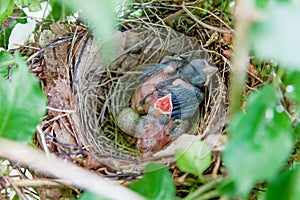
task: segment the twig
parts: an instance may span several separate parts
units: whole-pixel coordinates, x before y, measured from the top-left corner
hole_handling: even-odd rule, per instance
[[[213,199],[220,196],[222,194],[218,191],[214,190],[215,191],[211,191],[206,193],[201,196],[202,197],[197,198],[197,200],[208,200]]]
[[[67,110],[57,109],[49,106],[45,107],[50,110],[58,112],[71,113],[76,113],[76,111],[74,110]]]
[[[36,128],[38,133],[39,133],[40,139],[41,137],[41,141],[43,148],[43,149],[45,153],[47,158],[50,158],[50,153],[48,148],[47,145],[44,132],[42,130],[39,124]]]
[[[187,9],[184,2],[182,4],[182,9],[195,21],[204,27],[217,32],[224,33],[230,33],[228,34],[234,33],[230,30],[224,29],[209,25],[210,24],[207,24],[200,20]]]
[[[60,38],[56,40],[42,48],[37,51],[30,56],[26,59],[26,62],[30,62],[33,59],[41,54],[46,50],[50,48],[54,48],[57,45],[65,42],[70,41],[73,39],[73,35],[69,35],[67,36],[66,36],[62,38]],[[83,32],[78,35],[78,38],[82,38],[86,33],[87,32]]]
[[[191,200],[198,199],[200,195],[204,194],[205,192],[210,190],[217,186],[219,184],[224,181],[224,178],[222,177],[220,177],[210,182],[205,184],[197,189],[195,192],[191,193],[186,197],[185,196],[184,200]]]
[[[32,148],[26,145],[20,143],[9,141],[4,139],[0,139],[0,157],[19,162],[29,166],[33,169],[37,171],[52,175],[66,180],[70,180],[73,184],[79,187],[90,191],[98,195],[106,197],[110,199],[133,199],[140,200],[144,198],[138,194],[120,185],[118,185],[104,179],[97,175],[92,173],[69,162],[68,162],[53,158],[49,159],[43,154]]]
[[[23,200],[28,200],[24,194],[22,192],[13,182],[8,176],[3,176],[3,178],[15,191],[18,196]]]
[[[12,184],[13,184],[18,187],[37,187],[54,186],[60,186],[64,187],[66,185],[71,185],[71,183],[70,181],[66,181],[58,179],[26,179],[24,180],[12,180]]]
[[[176,12],[170,15],[169,15],[162,20],[165,22],[169,20],[173,19],[181,15],[183,12],[184,11],[180,10]],[[160,21],[157,23],[162,23]]]
[[[210,11],[199,7],[190,6],[186,6],[188,7],[198,9],[202,11],[204,11],[208,13],[217,19],[228,28],[231,32],[232,33],[234,33],[234,30],[227,24],[221,19],[216,15]]]
[[[217,159],[216,162],[215,167],[214,167],[212,172],[213,176],[217,176],[217,173],[220,167],[221,161],[221,156],[219,155],[217,155]]]
[[[44,22],[46,15],[47,10],[50,4],[50,0],[48,0],[45,7],[42,18],[41,17],[42,21],[41,19],[40,24],[38,32],[38,38],[40,39],[41,34],[44,23]]]

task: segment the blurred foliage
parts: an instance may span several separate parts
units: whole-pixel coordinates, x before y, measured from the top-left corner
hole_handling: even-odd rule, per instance
[[[294,200],[298,200],[300,196],[300,169],[299,162],[295,167],[283,172],[276,177],[271,182],[267,188],[267,192],[265,196],[265,200],[283,199]]]
[[[4,50],[0,51],[0,76],[3,77],[8,77],[11,71],[10,71],[12,67],[11,66],[7,67],[7,65],[14,63],[13,58],[13,56],[8,52]]]
[[[30,12],[35,12],[41,10],[41,5],[39,1],[40,0],[14,0],[14,2],[19,8],[28,7]]]
[[[166,200],[173,200],[175,197],[175,186],[173,182],[172,175],[165,166],[155,163],[150,163],[146,165],[142,179],[136,181],[130,184],[129,188],[137,192],[142,195],[148,199],[155,200],[165,199]]]
[[[212,156],[211,150],[209,146],[202,141],[199,140],[195,140],[189,147],[188,149],[176,149],[175,152],[176,163],[177,163],[179,169],[184,172],[189,173],[190,173],[199,177],[199,179],[203,182],[204,180],[202,174],[210,165],[211,164]]]
[[[85,191],[80,197],[79,200],[109,200],[108,198],[104,197],[102,197],[93,193],[89,191]]]
[[[231,122],[228,128],[229,133],[231,138],[227,144],[227,148],[223,154],[223,161],[230,174],[230,178],[234,180],[234,185],[237,193],[243,197],[246,197],[249,193],[253,185],[261,181],[268,180],[274,178],[287,161],[292,150],[294,143],[291,127],[291,123],[282,106],[278,103],[281,98],[280,92],[271,85],[267,85],[261,88],[259,93],[251,93],[247,98],[247,107],[244,112],[236,113]]]
[[[11,78],[8,80],[0,76],[0,137],[23,142],[31,143],[37,126],[39,124],[46,112],[46,97],[39,84],[38,79],[34,75],[29,72],[28,67],[25,62],[18,53],[15,53],[14,60],[18,66],[18,68],[15,73],[13,73]],[[6,56],[10,57],[6,53]]]
[[[289,4],[275,4],[271,6],[266,8],[263,12],[264,17],[259,20],[253,25],[251,33],[251,39],[254,51],[256,52],[256,54],[268,59],[276,60],[281,65],[291,68],[299,68],[300,62],[298,58],[299,52],[300,40],[297,38],[300,34],[300,24],[299,26],[300,12],[299,14],[300,5],[291,3]]]
[[[10,16],[13,11],[14,7],[14,2],[13,0],[10,0],[6,1],[0,1],[0,23],[1,23],[9,16]]]
[[[299,80],[300,76],[299,71],[299,67],[300,63],[297,55],[300,55],[298,35],[300,34],[300,27],[298,22],[300,18],[299,11],[299,2],[295,1],[272,0],[268,1],[261,1],[255,0],[256,7],[254,11],[258,17],[253,22],[250,33],[251,44],[256,56],[261,59],[253,59],[252,62],[256,64],[258,70],[263,77],[267,74],[272,74],[273,78],[269,79],[270,83],[264,83],[265,86],[258,88],[258,92],[251,92],[247,98],[245,103],[246,107],[243,111],[234,114],[228,126],[228,131],[230,138],[227,144],[223,157],[224,164],[230,174],[227,181],[220,190],[225,194],[232,196],[237,196],[243,199],[247,199],[252,188],[258,183],[265,181],[269,183],[268,191],[266,195],[262,195],[262,199],[299,199],[300,195],[296,192],[298,183],[291,178],[294,174],[297,178],[297,170],[281,172],[285,168],[291,154],[299,137],[296,136],[299,118]],[[284,187],[287,186],[287,193],[281,193]]]
[[[73,13],[70,8],[70,7],[67,6],[65,2],[58,0],[53,0],[49,2],[52,8],[51,16],[55,21],[59,21],[66,18],[68,16],[72,16],[73,14]]]
[[[115,9],[120,1],[93,0],[87,0],[83,2],[75,0],[71,0],[66,2],[66,3],[74,12],[81,11],[81,20],[85,20],[83,21],[90,26],[90,28],[101,47],[100,52],[102,60],[109,61],[113,58],[110,56],[114,55],[115,45],[116,47],[115,41],[110,39],[115,32],[116,31],[115,26],[116,13]]]

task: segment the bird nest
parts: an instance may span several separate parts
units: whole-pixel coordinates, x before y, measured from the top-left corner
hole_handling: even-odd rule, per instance
[[[219,151],[222,145],[220,138],[225,123],[226,111],[226,100],[227,92],[222,68],[215,72],[205,88],[201,88],[205,98],[199,106],[199,116],[194,118],[193,125],[189,130],[183,133],[160,151],[144,156],[137,150],[135,138],[123,132],[118,126],[117,117],[121,110],[130,106],[130,100],[133,92],[140,83],[138,79],[145,70],[161,63],[163,59],[170,56],[175,59],[190,61],[196,59],[202,59],[209,64],[211,60],[211,54],[202,48],[201,44],[194,38],[185,35],[168,28],[153,28],[133,29],[118,33],[111,38],[117,45],[114,57],[108,62],[99,56],[99,49],[95,41],[85,30],[81,30],[75,34],[53,41],[28,59],[36,69],[42,68],[40,76],[45,91],[48,97],[48,116],[41,125],[43,131],[46,136],[44,140],[39,134],[36,143],[47,152],[53,152],[87,168],[96,170],[103,169],[113,172],[134,173],[141,172],[145,165],[152,160],[169,166],[174,163],[174,148],[188,148],[192,141],[199,138],[205,140],[211,147],[213,151]],[[37,55],[42,55],[42,61],[37,68]]]

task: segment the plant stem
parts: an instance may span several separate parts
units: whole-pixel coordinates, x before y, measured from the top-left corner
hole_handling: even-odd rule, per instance
[[[15,60],[13,58],[12,60],[8,60],[0,63],[0,69],[6,67],[10,65],[15,64]]]
[[[249,36],[251,25],[253,21],[254,9],[253,0],[239,0],[236,5],[235,12],[236,26],[234,46],[234,56],[232,60],[232,71],[230,91],[230,105],[229,112],[230,118],[237,111],[240,109],[242,102],[242,95],[247,71],[249,64],[250,40]]]
[[[207,191],[212,189],[222,182],[223,182],[224,178],[223,177],[219,177],[214,180],[206,184],[205,184],[197,189],[197,190],[190,194],[186,197],[185,196],[184,200],[192,200],[196,199],[201,195],[205,193]],[[209,194],[208,192],[206,195]]]
[[[218,191],[214,190],[215,191],[211,191],[206,193],[201,196],[202,197],[197,198],[197,200],[207,200],[218,197],[222,194]]]

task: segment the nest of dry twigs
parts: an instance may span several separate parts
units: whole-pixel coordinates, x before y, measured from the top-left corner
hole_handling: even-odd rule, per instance
[[[173,11],[168,9],[168,14],[163,20],[153,23],[152,19],[160,16],[156,7],[148,7],[154,16],[147,21],[145,19],[127,20],[122,21],[122,25],[125,30],[114,35],[111,39],[118,42],[117,49],[114,57],[108,62],[99,56],[99,47],[84,27],[66,27],[60,24],[52,25],[52,33],[60,36],[60,39],[55,39],[27,59],[32,62],[31,67],[37,72],[42,82],[42,86],[48,97],[48,115],[41,125],[41,134],[37,135],[37,145],[44,149],[45,153],[55,153],[61,157],[68,159],[91,170],[95,170],[104,173],[140,173],[148,161],[155,161],[170,166],[174,163],[173,153],[165,149],[147,158],[141,158],[135,147],[133,138],[123,133],[116,124],[116,117],[121,109],[128,106],[131,93],[137,85],[134,80],[142,73],[146,66],[152,66],[160,62],[164,56],[176,56],[188,60],[199,58],[205,59],[210,64],[218,67],[218,71],[212,78],[206,90],[205,99],[201,106],[201,118],[196,126],[197,134],[192,139],[196,137],[204,140],[211,145],[213,151],[217,152],[221,150],[223,143],[223,133],[227,108],[227,96],[226,77],[228,62],[225,54],[229,52],[219,47],[223,45],[230,46],[232,36],[229,29],[220,28],[225,22],[221,20],[222,16],[210,15],[204,20],[211,22],[210,26],[204,27],[195,20],[196,16],[188,11],[192,8],[187,6]],[[181,14],[185,20],[194,23],[187,23],[185,32],[167,23],[178,18]],[[192,138],[186,136],[178,138],[181,143]]]

